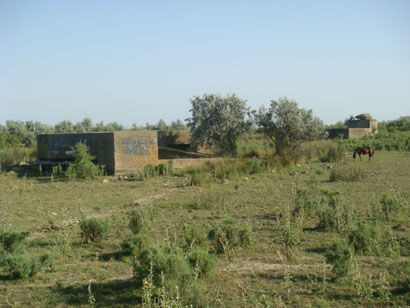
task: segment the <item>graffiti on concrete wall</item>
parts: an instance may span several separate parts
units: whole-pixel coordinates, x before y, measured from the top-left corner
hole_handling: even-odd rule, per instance
[[[153,145],[154,144],[153,140],[147,139],[142,139],[138,138],[138,139],[123,138],[121,143],[122,145],[123,150],[122,150],[124,154],[131,155],[142,155],[149,156],[150,152],[149,147]]]

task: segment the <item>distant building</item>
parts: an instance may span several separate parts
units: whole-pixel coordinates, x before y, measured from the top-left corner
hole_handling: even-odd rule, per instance
[[[378,122],[368,113],[357,115],[354,119],[349,119],[346,123],[349,128],[327,129],[328,135],[329,133],[329,138],[337,138],[341,137],[345,139],[350,138],[358,139],[363,137],[369,135],[377,134],[378,130]]]

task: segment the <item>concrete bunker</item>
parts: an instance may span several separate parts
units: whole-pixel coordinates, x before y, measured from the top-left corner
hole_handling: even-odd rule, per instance
[[[84,142],[89,146],[90,152],[95,158],[96,163],[105,165],[106,170],[108,174],[119,174],[130,173],[141,170],[147,165],[156,165],[169,160],[174,160],[174,167],[178,168],[181,167],[197,165],[212,157],[207,154],[198,152],[190,146],[190,135],[189,131],[115,131],[113,132],[75,133],[41,134],[37,136],[38,152],[38,159],[40,164],[51,165],[55,165],[61,163],[67,164],[74,160],[72,149],[77,142]]]
[[[358,115],[353,118],[349,119],[346,123],[348,128],[327,129],[328,134],[330,139],[343,137],[341,138],[345,139],[350,138],[358,139],[363,137],[369,135],[377,134],[378,130],[378,121],[371,116],[371,115],[367,113],[363,113]]]

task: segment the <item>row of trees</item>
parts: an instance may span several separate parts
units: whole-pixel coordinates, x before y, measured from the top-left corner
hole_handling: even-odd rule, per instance
[[[62,121],[52,126],[36,121],[6,121],[6,126],[0,125],[0,148],[22,144],[29,146],[35,143],[36,135],[42,133],[61,133],[84,132],[120,131],[125,129],[124,126],[115,122],[111,122],[106,124],[102,121],[94,124],[90,118],[84,118],[81,122],[73,123],[68,120]],[[182,130],[187,128],[181,120],[173,121],[169,125],[162,119],[155,124],[146,123],[145,126],[132,125],[131,130]]]
[[[277,153],[293,149],[298,146],[301,142],[323,138],[326,136],[323,122],[318,118],[313,116],[312,110],[308,110],[298,107],[297,102],[284,97],[277,100],[272,100],[269,107],[262,106],[259,110],[252,110],[246,106],[246,101],[239,98],[235,95],[222,96],[213,94],[206,94],[201,97],[197,96],[191,100],[192,107],[190,111],[192,112],[192,117],[187,119],[187,125],[191,130],[191,137],[194,145],[206,146],[216,146],[222,154],[229,155],[235,155],[237,150],[236,146],[236,142],[240,135],[247,131],[253,126],[260,132],[272,141],[276,148]]]
[[[191,117],[186,120],[187,126],[180,120],[174,121],[169,125],[162,119],[157,123],[152,125],[148,123],[144,126],[132,125],[131,130],[182,130],[188,127],[191,131],[191,141],[194,146],[205,146],[217,148],[223,155],[235,155],[237,150],[236,143],[240,136],[251,129],[255,129],[266,136],[275,146],[278,153],[296,148],[302,142],[326,137],[325,127],[322,121],[313,115],[311,110],[300,108],[296,101],[284,97],[271,101],[268,107],[263,106],[256,110],[252,110],[246,105],[246,101],[234,95],[223,96],[216,94],[205,94],[201,96],[196,96],[191,99]],[[50,132],[87,132],[120,131],[125,128],[116,122],[105,124],[101,122],[93,124],[91,118],[86,118],[82,121],[74,124],[68,120],[57,123],[54,127],[38,122],[7,121],[5,127],[0,124],[0,147],[22,143],[26,145],[34,144],[36,134]],[[379,123],[379,132],[410,131],[410,117],[406,116],[393,121]],[[334,124],[338,126],[343,126],[344,122]]]
[[[276,100],[272,100],[269,107],[262,106],[259,110],[252,110],[246,105],[246,101],[238,97],[234,94],[225,96],[214,94],[205,94],[201,97],[197,96],[191,99],[191,109],[192,117],[186,119],[187,126],[181,120],[173,121],[169,126],[163,119],[153,125],[147,123],[145,126],[138,126],[134,123],[130,130],[179,130],[189,128],[193,145],[200,146],[214,147],[225,155],[235,155],[237,150],[236,143],[239,137],[252,128],[266,135],[275,146],[278,153],[297,147],[301,142],[325,137],[324,125],[321,120],[313,116],[312,111],[300,108],[296,102],[285,97]],[[7,121],[5,126],[0,126],[0,148],[21,143],[28,146],[34,143],[37,134],[44,133],[121,131],[125,128],[116,122],[105,124],[101,122],[94,124],[90,118],[86,118],[80,122],[74,123],[68,120],[60,122],[53,126],[48,125],[38,122]]]

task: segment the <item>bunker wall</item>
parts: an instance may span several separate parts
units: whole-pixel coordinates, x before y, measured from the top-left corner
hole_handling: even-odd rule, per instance
[[[349,128],[349,138],[358,139],[364,137],[362,136],[371,135],[372,133],[372,129],[370,128]]]
[[[360,119],[356,120],[351,120],[347,122],[348,127],[351,128],[370,128],[370,120],[363,119]]]
[[[158,163],[158,139],[156,131],[120,131],[114,133],[114,150],[115,174],[118,174],[134,172],[138,170],[142,170],[144,166],[151,164],[154,165]]]
[[[328,138],[331,139],[336,139],[342,137],[340,138],[347,139],[349,136],[349,129],[347,128],[336,128],[334,129],[326,129],[326,130],[328,133]]]
[[[41,134],[37,136],[38,152],[38,159],[48,161],[70,161],[74,160],[72,148],[79,142],[85,142],[90,150],[90,154],[95,157],[97,163],[105,165],[107,172],[114,173],[114,159],[113,155],[114,149],[114,138],[113,132],[108,132],[106,133],[71,133],[49,134]]]

